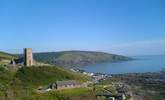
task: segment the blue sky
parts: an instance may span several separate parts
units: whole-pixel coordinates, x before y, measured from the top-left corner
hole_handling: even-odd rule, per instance
[[[83,50],[102,51],[126,55],[144,55],[165,54],[165,1],[163,0],[13,0],[0,0],[0,50],[7,51],[13,53],[21,53],[23,47],[29,47],[33,48],[35,52],[50,51],[73,50]]]

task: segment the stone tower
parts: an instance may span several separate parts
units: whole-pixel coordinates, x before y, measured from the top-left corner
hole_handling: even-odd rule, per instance
[[[32,66],[33,64],[33,59],[32,48],[25,48],[24,51],[24,65],[27,66]]]

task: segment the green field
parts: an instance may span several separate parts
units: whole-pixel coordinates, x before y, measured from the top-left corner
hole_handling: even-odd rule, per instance
[[[94,96],[93,97],[92,91],[86,88],[77,88],[73,89],[69,89],[56,91],[44,93],[45,94],[35,94],[36,98],[40,98],[42,100],[93,100]]]
[[[53,66],[54,67],[45,66],[42,66],[38,67],[24,67],[18,70],[15,76],[15,77],[25,83],[23,84],[25,85],[32,86],[47,85],[51,83],[52,82],[64,80],[69,80],[73,79],[81,82],[84,81],[86,81],[88,77],[85,76],[81,74],[80,75],[76,73],[73,73],[57,67]]]

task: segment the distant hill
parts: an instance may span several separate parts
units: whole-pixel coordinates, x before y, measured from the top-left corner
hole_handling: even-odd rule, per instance
[[[13,55],[5,52],[0,51],[0,60],[4,59],[8,60],[12,60],[13,59],[17,57]]]
[[[0,51],[0,65],[5,65],[9,63],[10,63],[11,60],[17,58],[17,57],[11,54],[4,52]]]
[[[124,61],[132,59],[124,56],[112,54],[100,52],[83,51],[64,51],[62,52],[50,52],[38,53],[34,53],[34,59],[40,62],[49,63],[47,64],[52,64],[60,66],[69,67],[77,67],[89,65],[94,64],[108,62]]]

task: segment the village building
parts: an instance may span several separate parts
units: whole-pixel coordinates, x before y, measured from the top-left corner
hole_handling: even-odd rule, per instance
[[[62,89],[73,88],[80,87],[80,85],[74,80],[68,80],[66,81],[56,81],[56,82],[51,84],[49,87],[51,89],[55,89],[59,90]]]

